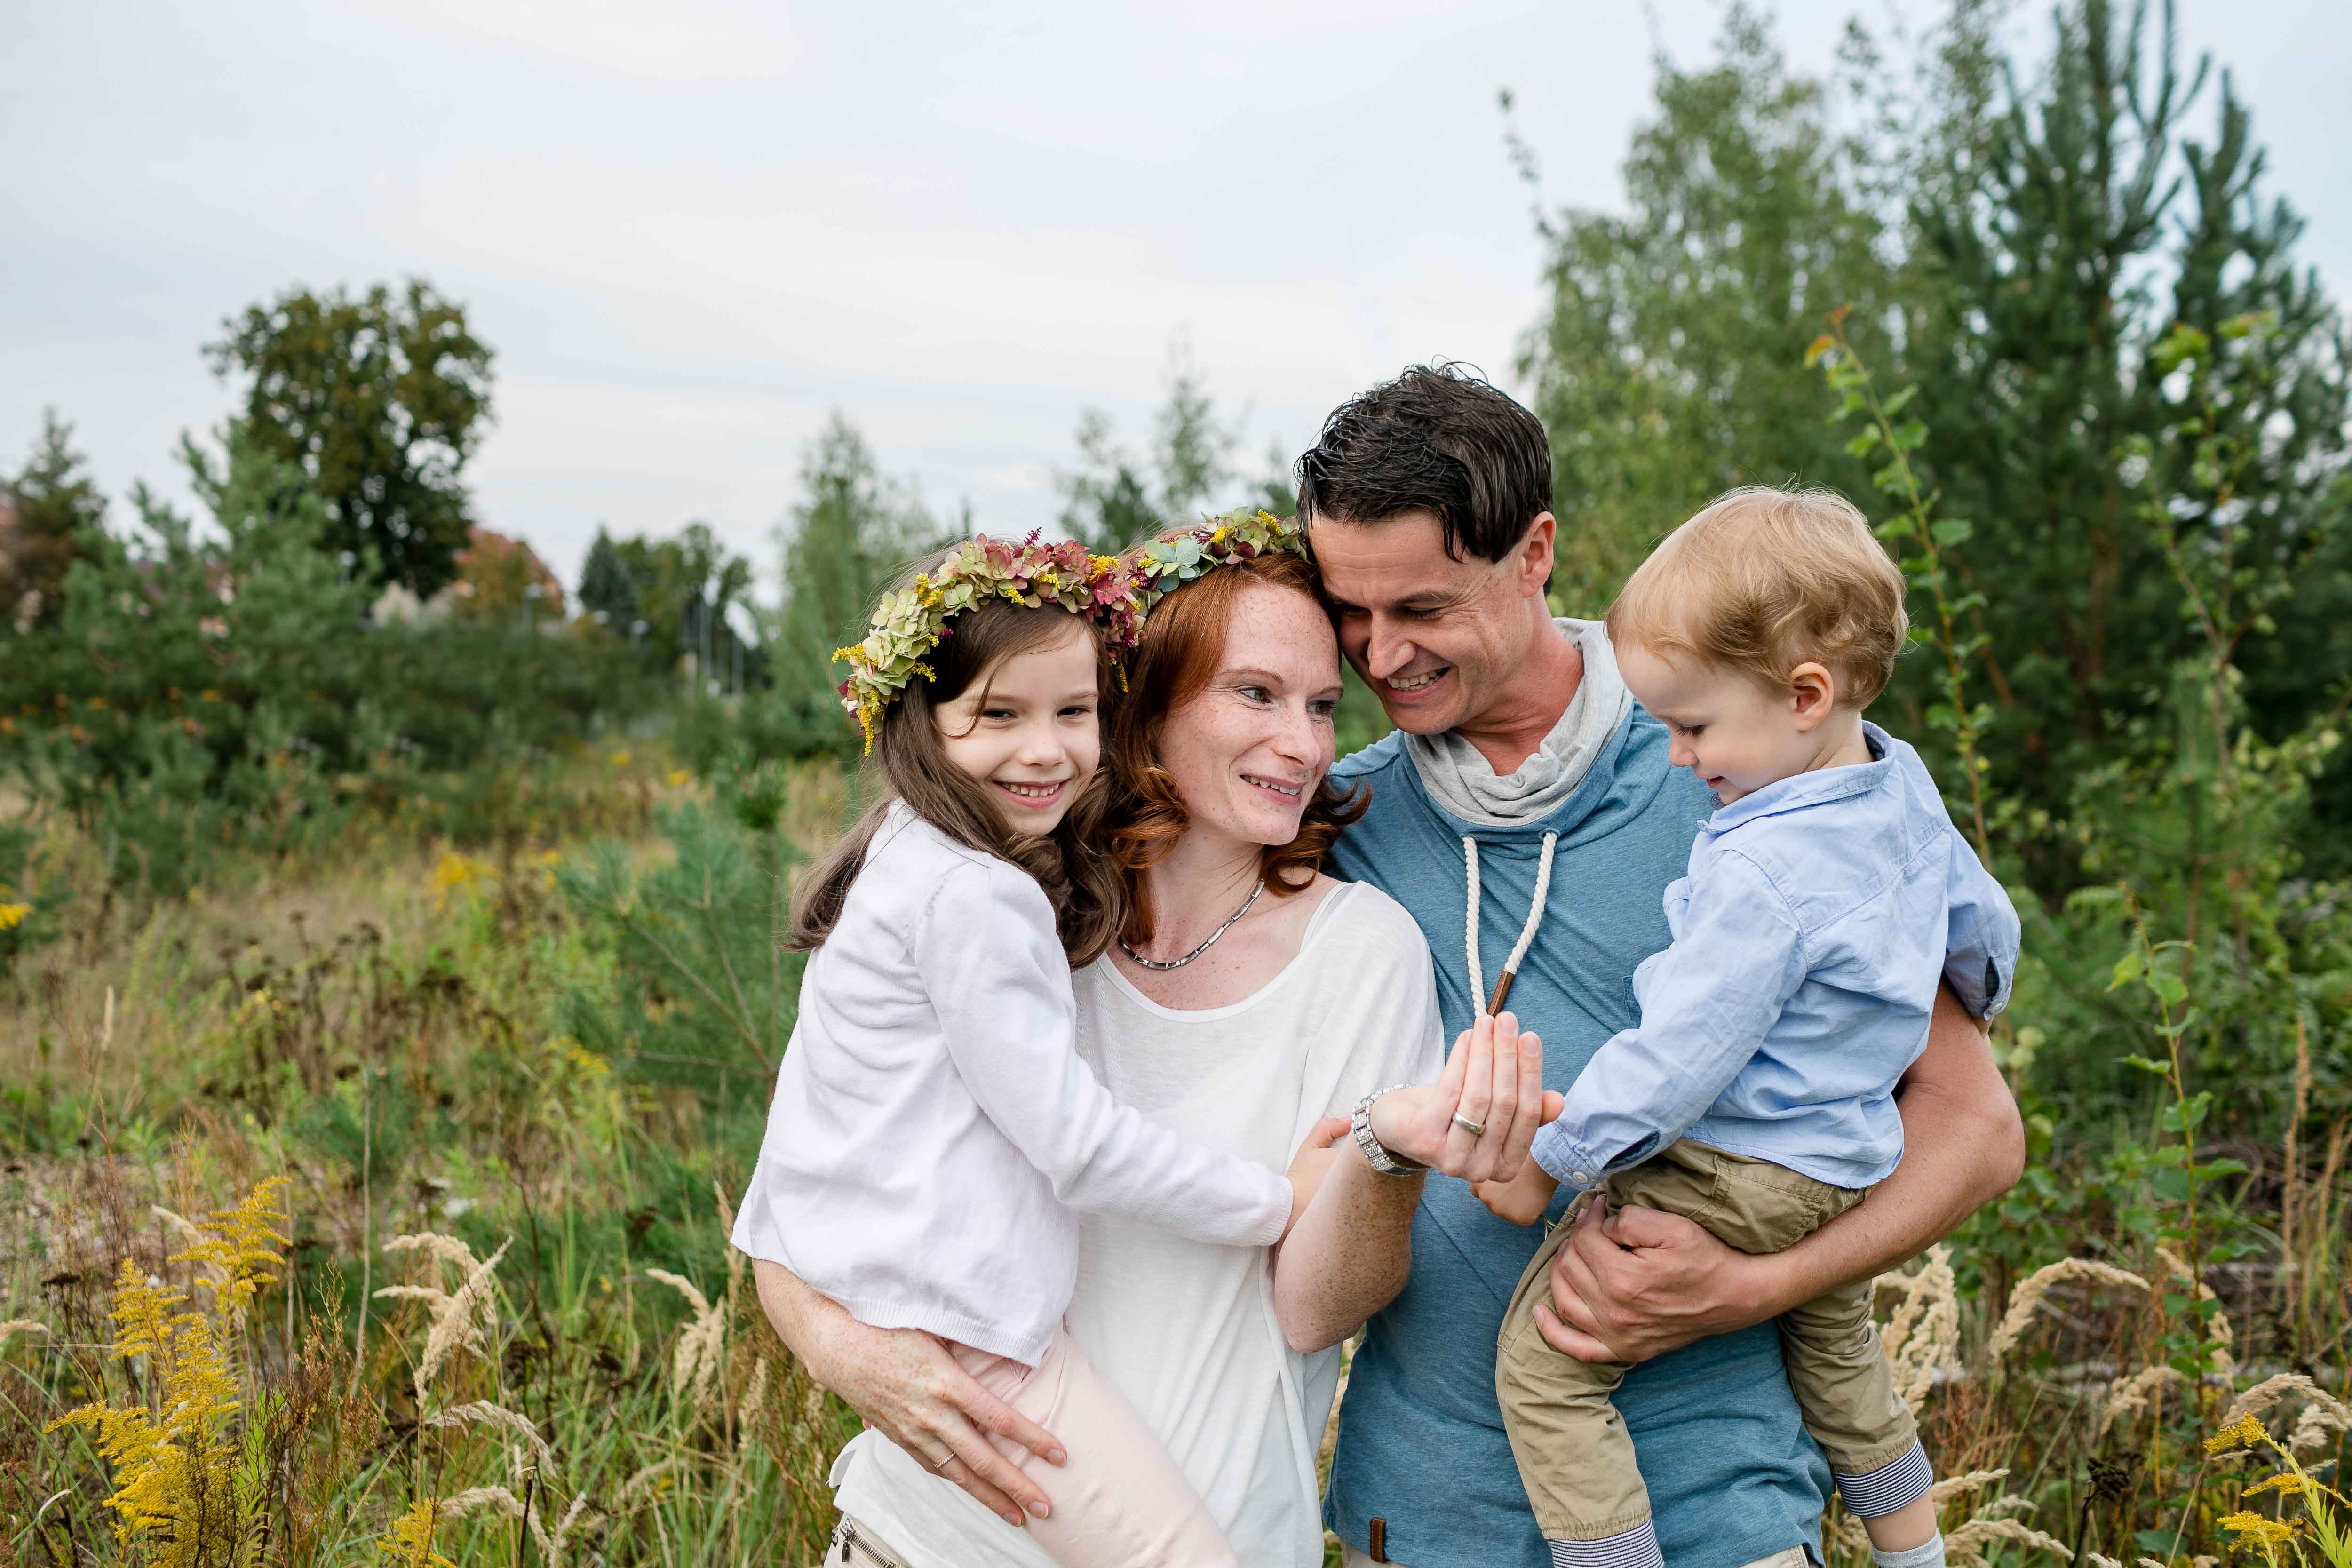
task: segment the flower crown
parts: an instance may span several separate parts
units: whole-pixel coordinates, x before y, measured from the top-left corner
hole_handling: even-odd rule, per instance
[[[1305,531],[1295,520],[1278,519],[1264,510],[1241,509],[1184,528],[1165,532],[1130,552],[1125,562],[1132,581],[1132,591],[1125,602],[1106,601],[1102,607],[1107,643],[1123,651],[1138,645],[1143,621],[1154,605],[1174,589],[1216,568],[1238,564],[1275,552],[1306,556]]]
[[[835,650],[833,659],[849,664],[852,673],[837,687],[844,708],[857,721],[869,755],[885,710],[914,677],[934,678],[925,656],[952,631],[948,623],[964,609],[997,598],[1034,608],[1049,603],[1104,625],[1103,605],[1132,604],[1134,595],[1129,570],[1113,558],[1092,556],[1074,540],[1040,544],[1035,531],[1019,544],[978,535],[962,544],[937,568],[882,598],[870,618],[868,634],[860,643]],[[1112,644],[1115,652],[1130,644]]]

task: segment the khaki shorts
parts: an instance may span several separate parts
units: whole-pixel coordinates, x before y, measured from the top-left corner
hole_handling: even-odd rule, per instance
[[[1497,1398],[1531,1507],[1546,1540],[1602,1541],[1642,1526],[1652,1515],[1631,1440],[1612,1400],[1628,1368],[1624,1364],[1585,1363],[1551,1348],[1536,1328],[1534,1308],[1550,1304],[1550,1265],[1571,1234],[1565,1224],[1550,1233],[1524,1272],[1506,1315],[1497,1351]],[[1870,1285],[1865,1281],[1830,1292],[1783,1313],[1779,1322],[1789,1382],[1807,1426],[1838,1477],[1867,1476],[1909,1453],[1917,1439],[1913,1414],[1897,1395],[1871,1316]],[[1784,1250],[1864,1200],[1864,1192],[1836,1187],[1780,1166],[1685,1140],[1608,1181],[1612,1206],[1633,1205],[1686,1217],[1742,1253],[1769,1254]]]

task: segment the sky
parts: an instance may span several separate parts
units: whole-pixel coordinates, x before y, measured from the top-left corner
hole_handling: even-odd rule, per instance
[[[0,0],[0,467],[22,463],[50,405],[71,423],[121,526],[132,480],[185,498],[172,453],[182,432],[214,427],[237,399],[201,359],[226,317],[297,284],[320,289],[419,276],[467,307],[472,330],[496,350],[495,424],[467,471],[481,522],[529,540],[569,584],[598,527],[658,535],[702,519],[775,584],[775,530],[796,497],[802,448],[838,408],[934,510],[1003,534],[1054,524],[1081,409],[1102,408],[1129,442],[1144,441],[1177,344],[1185,344],[1253,470],[1306,446],[1331,405],[1414,360],[1465,359],[1514,387],[1517,344],[1544,305],[1528,193],[1506,159],[1496,89],[1512,89],[1548,205],[1622,206],[1619,161],[1650,103],[1654,51],[1703,62],[1722,19],[1717,1],[1211,0],[1194,4],[522,0],[96,0],[68,6]],[[2310,218],[2304,251],[2340,299],[2352,280],[2352,8],[2336,0],[2179,0],[2182,41],[2229,66],[2271,152],[2272,184]],[[1886,0],[1783,0],[1778,33],[1798,69],[1827,70],[1847,15]],[[2029,2],[2016,18],[2023,37],[2043,35],[2045,8]]]

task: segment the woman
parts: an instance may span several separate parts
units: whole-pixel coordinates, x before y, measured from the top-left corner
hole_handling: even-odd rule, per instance
[[[1122,797],[1113,849],[1129,877],[1134,911],[1113,952],[1074,976],[1081,1052],[1116,1096],[1192,1138],[1282,1168],[1303,1137],[1339,1138],[1346,1116],[1376,1089],[1440,1078],[1437,1009],[1426,946],[1409,916],[1376,889],[1336,883],[1317,869],[1325,848],[1355,811],[1326,787],[1339,679],[1337,647],[1307,567],[1276,530],[1273,551],[1206,570],[1151,609],[1109,747]],[[1310,1565],[1322,1560],[1314,1455],[1336,1391],[1339,1342],[1403,1285],[1418,1177],[1376,1173],[1352,1138],[1341,1138],[1327,1179],[1278,1249],[1219,1248],[1113,1223],[1087,1222],[1068,1330],[1168,1447],[1244,1563]],[[761,1264],[761,1294],[787,1342],[877,1429],[851,1443],[834,1470],[849,1559],[923,1568],[1037,1568],[1045,1555],[982,1508],[1013,1521],[1034,1489],[974,1428],[1045,1452],[1052,1439],[972,1386],[929,1340],[859,1326],[776,1266]],[[1460,1046],[1439,1083],[1375,1101],[1369,1130],[1384,1150],[1475,1179],[1516,1168],[1538,1120],[1540,1047],[1484,1025]]]

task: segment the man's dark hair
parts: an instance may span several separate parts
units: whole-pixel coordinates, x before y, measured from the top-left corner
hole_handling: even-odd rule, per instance
[[[1504,559],[1552,502],[1553,471],[1548,439],[1537,417],[1472,369],[1451,363],[1416,366],[1343,404],[1328,417],[1316,445],[1298,458],[1296,470],[1298,517],[1373,524],[1411,510],[1427,510],[1440,520],[1445,550],[1457,560],[1470,553],[1492,562]]]

